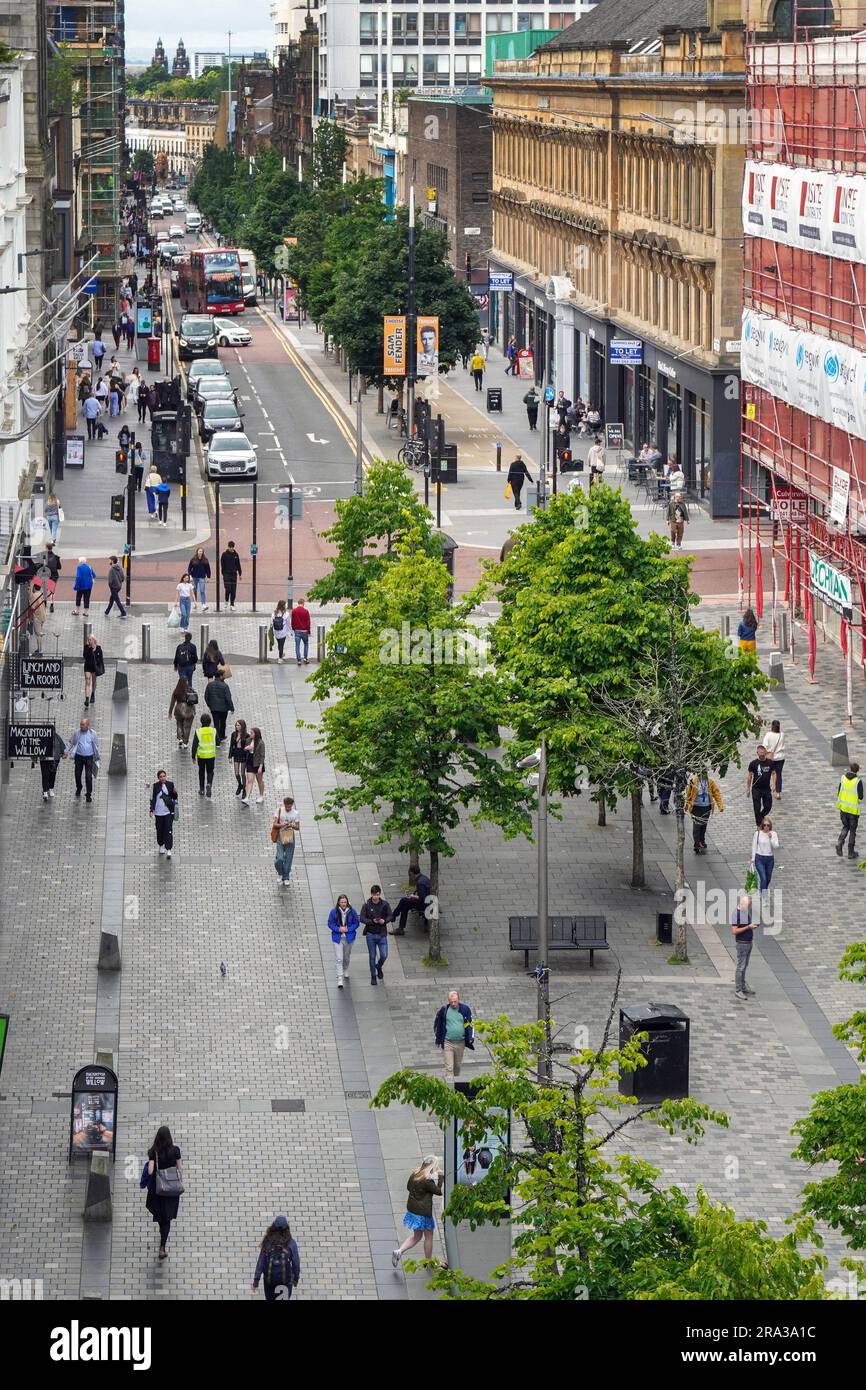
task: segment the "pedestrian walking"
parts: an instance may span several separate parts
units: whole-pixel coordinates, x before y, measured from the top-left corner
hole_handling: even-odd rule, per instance
[[[506,497],[509,493],[513,496],[515,509],[520,510],[521,506],[521,493],[525,481],[532,482],[532,477],[519,452],[509,466],[507,480]]]
[[[363,934],[366,940],[370,966],[371,984],[375,987],[383,976],[383,967],[388,955],[388,941],[387,924],[392,915],[390,904],[382,896],[380,884],[373,884],[370,890],[370,896],[366,901],[360,913],[360,921],[363,925]]]
[[[247,754],[251,745],[250,737],[245,720],[236,720],[229,744],[229,759],[232,764],[236,779],[236,796],[243,796],[245,791]]]
[[[470,1005],[461,1002],[458,991],[452,990],[448,994],[446,1003],[439,1008],[434,1019],[434,1039],[436,1047],[443,1049],[445,1080],[453,1082],[460,1074],[465,1047],[474,1050],[474,1030]]]
[[[528,423],[530,431],[536,431],[540,398],[537,390],[533,385],[526,393],[523,398],[523,402],[526,406]]]
[[[94,779],[98,771],[100,752],[98,737],[92,729],[88,718],[83,718],[68,742],[62,756],[66,760],[70,755],[74,758],[75,797],[80,799],[82,792],[82,779],[84,779],[87,803],[91,803]]]
[[[111,330],[115,345],[117,351],[119,348],[122,328],[120,319],[116,319],[112,326]]]
[[[168,517],[168,510],[171,492],[170,484],[163,478],[158,485],[154,487],[154,491],[156,499],[158,516],[158,524],[166,526]]]
[[[303,664],[309,664],[309,641],[311,629],[311,615],[305,604],[303,595],[292,608],[290,618],[294,638],[296,658],[298,667],[302,664],[302,650],[303,652]]]
[[[249,807],[254,799],[257,804],[261,804],[264,799],[265,746],[261,731],[257,726],[251,726],[246,758],[246,782],[244,795],[241,799],[242,804]],[[258,793],[253,799],[253,789],[255,783],[258,788]]]
[[[141,493],[145,470],[149,471],[150,461],[150,456],[140,441],[135,443],[132,455],[134,482],[136,492]]]
[[[766,748],[762,744],[757,747],[757,757],[748,764],[747,777],[747,793],[752,796],[756,826],[760,827],[763,821],[772,809],[772,789],[774,778],[773,767]]]
[[[83,655],[84,673],[85,708],[95,703],[97,681],[105,672],[103,650],[92,633],[84,643]]]
[[[73,587],[76,597],[75,609],[72,614],[74,616],[78,615],[82,602],[85,612],[89,612],[92,589],[96,578],[95,572],[88,563],[86,557],[79,557],[75,575]]]
[[[189,623],[191,606],[194,595],[194,588],[191,578],[188,573],[184,573],[176,587],[177,597],[181,626],[185,628]]]
[[[117,555],[111,555],[107,577],[109,593],[109,602],[105,612],[105,616],[109,615],[113,606],[117,606],[121,619],[126,619],[126,610],[120,598],[120,593],[125,581],[125,571],[119,563]]]
[[[557,394],[555,401],[553,405],[553,410],[557,413],[560,425],[565,425],[567,414],[572,404],[571,400],[566,395],[564,390],[560,390]]]
[[[287,609],[286,600],[280,599],[277,603],[271,619],[271,628],[277,645],[278,653],[277,661],[281,663],[285,660],[284,655],[284,647],[291,629]]]
[[[202,713],[200,717],[200,725],[193,737],[191,756],[198,768],[199,795],[211,798],[217,746],[216,735],[211,715]]]
[[[116,384],[112,383],[109,393],[109,413],[111,417],[116,417],[120,415],[120,410],[121,392]]]
[[[756,653],[756,635],[758,624],[758,620],[752,609],[748,608],[743,615],[737,630],[737,636],[739,643],[739,649],[741,653]]]
[[[173,841],[173,824],[177,814],[178,798],[176,787],[167,777],[166,770],[162,769],[157,772],[157,781],[151,786],[150,807],[150,816],[155,820],[156,836],[159,855],[165,855],[168,859],[172,859]]]
[[[129,316],[126,327],[127,344],[130,351],[134,350],[135,344],[135,323],[131,316]]]
[[[94,388],[94,392],[100,407],[100,413],[107,412],[109,396],[109,385],[104,376],[100,376],[98,379]]]
[[[235,542],[230,540],[220,558],[220,567],[225,593],[225,602],[232,610],[235,606],[238,580],[242,577],[241,560],[235,546]]]
[[[415,1247],[423,1238],[423,1249],[426,1260],[432,1258],[435,1223],[433,1216],[433,1197],[442,1195],[444,1174],[435,1155],[428,1155],[410,1176],[407,1183],[407,1210],[402,1223],[411,1233],[392,1253],[392,1264],[396,1269],[403,1254]]]
[[[100,372],[106,349],[98,333],[92,344],[92,353],[95,371]]]
[[[49,576],[46,581],[46,590],[49,603],[49,611],[54,613],[54,596],[62,565],[61,559],[54,550],[53,542],[47,542],[43,558],[43,566],[49,570]]]
[[[330,931],[335,953],[338,989],[344,988],[344,979],[348,975],[352,949],[359,925],[359,918],[355,909],[351,906],[347,895],[343,894],[338,897],[336,904],[330,911],[327,924]]]
[[[98,397],[92,389],[82,406],[87,432],[87,437],[90,442],[96,438],[98,418],[103,411]]]
[[[218,747],[226,739],[226,723],[228,714],[234,711],[234,707],[231,690],[225,678],[225,668],[220,666],[205,688],[204,695],[204,701],[212,715],[217,738]]]
[[[481,352],[476,349],[470,360],[470,368],[475,384],[476,393],[482,391],[485,366],[485,359]]]
[[[733,915],[731,925],[736,947],[735,992],[737,998],[744,1001],[756,992],[746,985],[746,973],[753,945],[752,908],[752,897],[745,892],[738,898],[738,906]]]
[[[251,1288],[257,1293],[259,1283],[263,1281],[265,1301],[288,1301],[299,1281],[301,1268],[298,1246],[292,1236],[287,1217],[279,1214],[264,1234]]]
[[[148,515],[148,520],[152,522],[157,519],[157,489],[162,485],[162,479],[153,461],[145,480],[145,492]]]
[[[146,383],[142,381],[139,387],[136,404],[137,406],[138,422],[145,423],[149,404],[149,389]]]
[[[417,876],[414,894],[402,896],[391,914],[391,922],[399,921],[399,926],[390,934],[395,935],[404,935],[409,912],[415,911],[421,914],[426,926],[426,919],[424,919],[424,910],[427,899],[431,892],[431,883],[429,878],[422,870]]]
[[[35,638],[37,654],[42,652],[42,635],[47,614],[47,608],[45,592],[38,579],[33,579],[28,586],[27,599],[27,607],[30,628]]]
[[[275,845],[275,868],[280,880],[281,888],[290,885],[292,864],[295,850],[296,836],[300,829],[300,818],[296,810],[293,798],[286,796],[275,810],[271,831],[272,841]]]
[[[691,815],[693,823],[693,844],[695,853],[701,855],[706,853],[706,832],[709,819],[716,809],[722,814],[724,807],[718,783],[703,769],[699,775],[691,777],[686,789],[685,800],[685,812]]]
[[[138,406],[138,400],[141,387],[141,380],[138,368],[136,366],[126,381],[125,392],[127,403],[137,410]]]
[[[753,837],[751,863],[757,874],[761,894],[765,893],[769,888],[773,873],[775,860],[775,851],[779,846],[778,834],[773,828],[771,819],[766,817],[755,831]]]
[[[836,854],[842,858],[844,844],[848,840],[848,859],[856,859],[855,843],[864,794],[862,780],[859,776],[859,764],[853,761],[840,779],[837,793],[836,806],[840,813],[841,831],[836,843]]]
[[[49,530],[52,545],[56,541],[61,521],[61,508],[58,497],[52,492],[46,497],[43,513],[44,518]]]
[[[188,748],[198,700],[197,694],[192,688],[186,676],[180,676],[171,696],[167,718],[171,719],[174,714],[176,725],[178,747],[186,750]]]
[[[202,658],[203,675],[208,680],[213,679],[219,669],[226,666],[225,660],[216,639],[210,639],[205,648]]]
[[[763,734],[762,743],[766,748],[771,760],[775,781],[775,800],[781,800],[782,786],[782,777],[785,760],[785,741],[779,720],[773,720],[769,729]]]
[[[179,1207],[179,1197],[184,1191],[181,1173],[181,1150],[174,1142],[169,1127],[164,1125],[158,1129],[153,1144],[149,1150],[140,1181],[140,1187],[147,1189],[146,1208],[159,1228],[160,1242],[158,1258],[167,1259],[167,1243],[170,1233],[171,1222],[177,1219]]]
[[[176,648],[173,661],[174,670],[181,676],[185,676],[191,687],[198,660],[197,650],[193,642],[189,631],[184,631],[182,640]]]
[[[203,611],[207,611],[206,581],[211,577],[211,570],[209,562],[202,547],[198,547],[188,565],[188,570],[194,585],[195,591],[196,605],[200,604]]]
[[[595,436],[594,441],[587,453],[587,464],[589,471],[589,482],[590,488],[596,480],[602,478],[606,467],[606,455],[600,436]]]
[[[681,551],[685,525],[689,520],[688,510],[681,493],[677,491],[669,502],[667,512],[672,548]]]
[[[517,367],[518,353],[516,340],[513,336],[508,339],[505,350],[506,360],[505,374],[517,375]]]
[[[60,763],[66,751],[66,745],[63,739],[55,730],[52,754],[50,758],[40,759],[40,765],[42,796],[44,804],[55,797],[55,787],[57,771]]]

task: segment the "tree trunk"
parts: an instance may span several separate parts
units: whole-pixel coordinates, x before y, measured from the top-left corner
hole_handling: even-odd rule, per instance
[[[409,851],[409,868],[408,870],[410,883],[414,884],[420,871],[420,866],[418,849],[416,845],[411,845]]]
[[[639,786],[631,789],[631,804],[633,839],[632,870],[631,887],[636,888],[645,888],[644,842],[642,820],[642,790]]]
[[[428,956],[431,961],[439,961],[441,957],[441,943],[439,918],[437,914],[431,920],[429,926],[429,937]],[[430,850],[430,871],[431,895],[438,897],[439,857],[437,850]]]
[[[381,415],[385,413],[384,408],[384,385],[380,383],[377,393],[377,414]]]
[[[607,822],[606,817],[606,799],[603,792],[598,796],[598,818],[597,822],[599,826],[606,826]]]
[[[681,789],[675,791],[676,835],[675,902],[680,908],[675,914],[676,928],[676,941],[675,954],[678,961],[688,962],[687,915],[684,906],[685,873],[684,868],[685,822],[684,797]]]

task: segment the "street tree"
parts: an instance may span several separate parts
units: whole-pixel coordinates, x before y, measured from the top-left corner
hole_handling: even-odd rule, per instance
[[[132,168],[133,172],[140,172],[145,179],[151,179],[154,173],[155,161],[153,153],[148,150],[139,150],[134,153],[132,164]]]
[[[475,592],[451,607],[448,600],[449,576],[442,562],[408,540],[396,560],[388,564],[330,631],[327,657],[310,679],[323,707],[317,728],[319,748],[346,781],[322,799],[320,815],[338,819],[343,811],[369,810],[380,819],[379,844],[397,837],[401,851],[429,852],[432,894],[439,894],[440,860],[455,853],[454,835],[466,815],[471,822],[489,821],[500,827],[507,838],[530,833],[532,796],[522,776],[504,766],[493,754],[498,741],[498,719],[503,706],[502,680],[483,661],[483,647],[471,618],[478,596]],[[430,924],[429,959],[442,958],[438,919]]]
[[[866,1250],[866,1074],[859,1079],[815,1094],[809,1114],[794,1124],[793,1131],[800,1139],[793,1156],[812,1166],[833,1165],[832,1170],[804,1187],[801,1213],[816,1218],[844,1234],[852,1250]],[[859,1063],[866,1064],[866,1010],[859,1009],[847,1019],[832,1028],[835,1036],[850,1047]],[[866,983],[866,941],[851,943],[842,954],[838,973],[841,980],[861,984]],[[845,1266],[863,1272],[862,1262],[842,1261]]]
[[[423,550],[435,558],[441,558],[441,543],[432,530],[430,513],[421,501],[405,468],[396,461],[376,458],[366,474],[363,494],[337,500],[335,507],[337,518],[333,526],[321,534],[336,550],[330,557],[330,571],[310,587],[310,596],[318,603],[345,601],[357,602],[372,582],[378,580],[387,566],[399,558],[400,547],[411,537],[416,549]]]
[[[318,189],[341,183],[344,164],[347,148],[347,138],[341,126],[333,119],[321,119],[316,126],[313,141],[312,163],[314,184]]]
[[[288,248],[288,271],[299,286],[300,298],[304,308],[316,323],[322,323],[335,298],[335,278],[346,262],[363,255],[363,249],[382,227],[386,213],[382,199],[382,181],[363,177],[346,185],[330,185],[310,192],[308,185],[303,185],[306,197],[295,218],[291,230],[297,237],[297,245]]]
[[[699,1188],[694,1209],[681,1189],[660,1186],[659,1171],[633,1151],[640,1128],[653,1125],[694,1145],[710,1123],[727,1128],[728,1117],[691,1098],[644,1105],[618,1091],[619,1076],[646,1066],[640,1033],[620,1047],[611,1044],[619,986],[619,976],[598,1047],[578,1049],[566,1060],[554,1052],[550,1080],[538,1082],[538,1051],[545,1046],[545,1022],[516,1026],[506,1018],[476,1023],[476,1034],[489,1052],[490,1066],[476,1077],[471,1095],[428,1073],[402,1070],[383,1082],[372,1102],[377,1109],[400,1103],[434,1116],[443,1128],[456,1121],[465,1146],[487,1144],[494,1156],[482,1180],[471,1186],[453,1185],[444,1219],[475,1226],[511,1224],[511,1257],[483,1278],[459,1269],[433,1268],[430,1286],[446,1299],[526,1301],[820,1299],[827,1296],[822,1279],[823,1255],[802,1253],[798,1243],[814,1234],[806,1219],[781,1240],[771,1238],[763,1221],[739,1221],[731,1208],[715,1203]]]

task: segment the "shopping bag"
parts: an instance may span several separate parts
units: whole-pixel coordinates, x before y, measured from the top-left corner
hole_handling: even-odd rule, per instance
[[[178,605],[174,605],[170,610],[168,616],[167,623],[169,627],[181,627],[181,617],[180,610]]]
[[[510,482],[506,484],[505,494],[504,494],[506,501],[512,497],[512,488]]]

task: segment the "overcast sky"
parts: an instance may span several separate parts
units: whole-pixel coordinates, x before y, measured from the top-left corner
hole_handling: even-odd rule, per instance
[[[240,51],[270,50],[273,42],[273,27],[270,15],[270,0],[210,0],[186,0],[186,4],[173,0],[126,0],[126,53],[128,62],[147,60],[152,56],[157,38],[161,35],[170,63],[174,55],[178,39],[182,37],[190,58],[195,49],[225,50],[228,44],[227,31],[232,30],[232,49]]]

